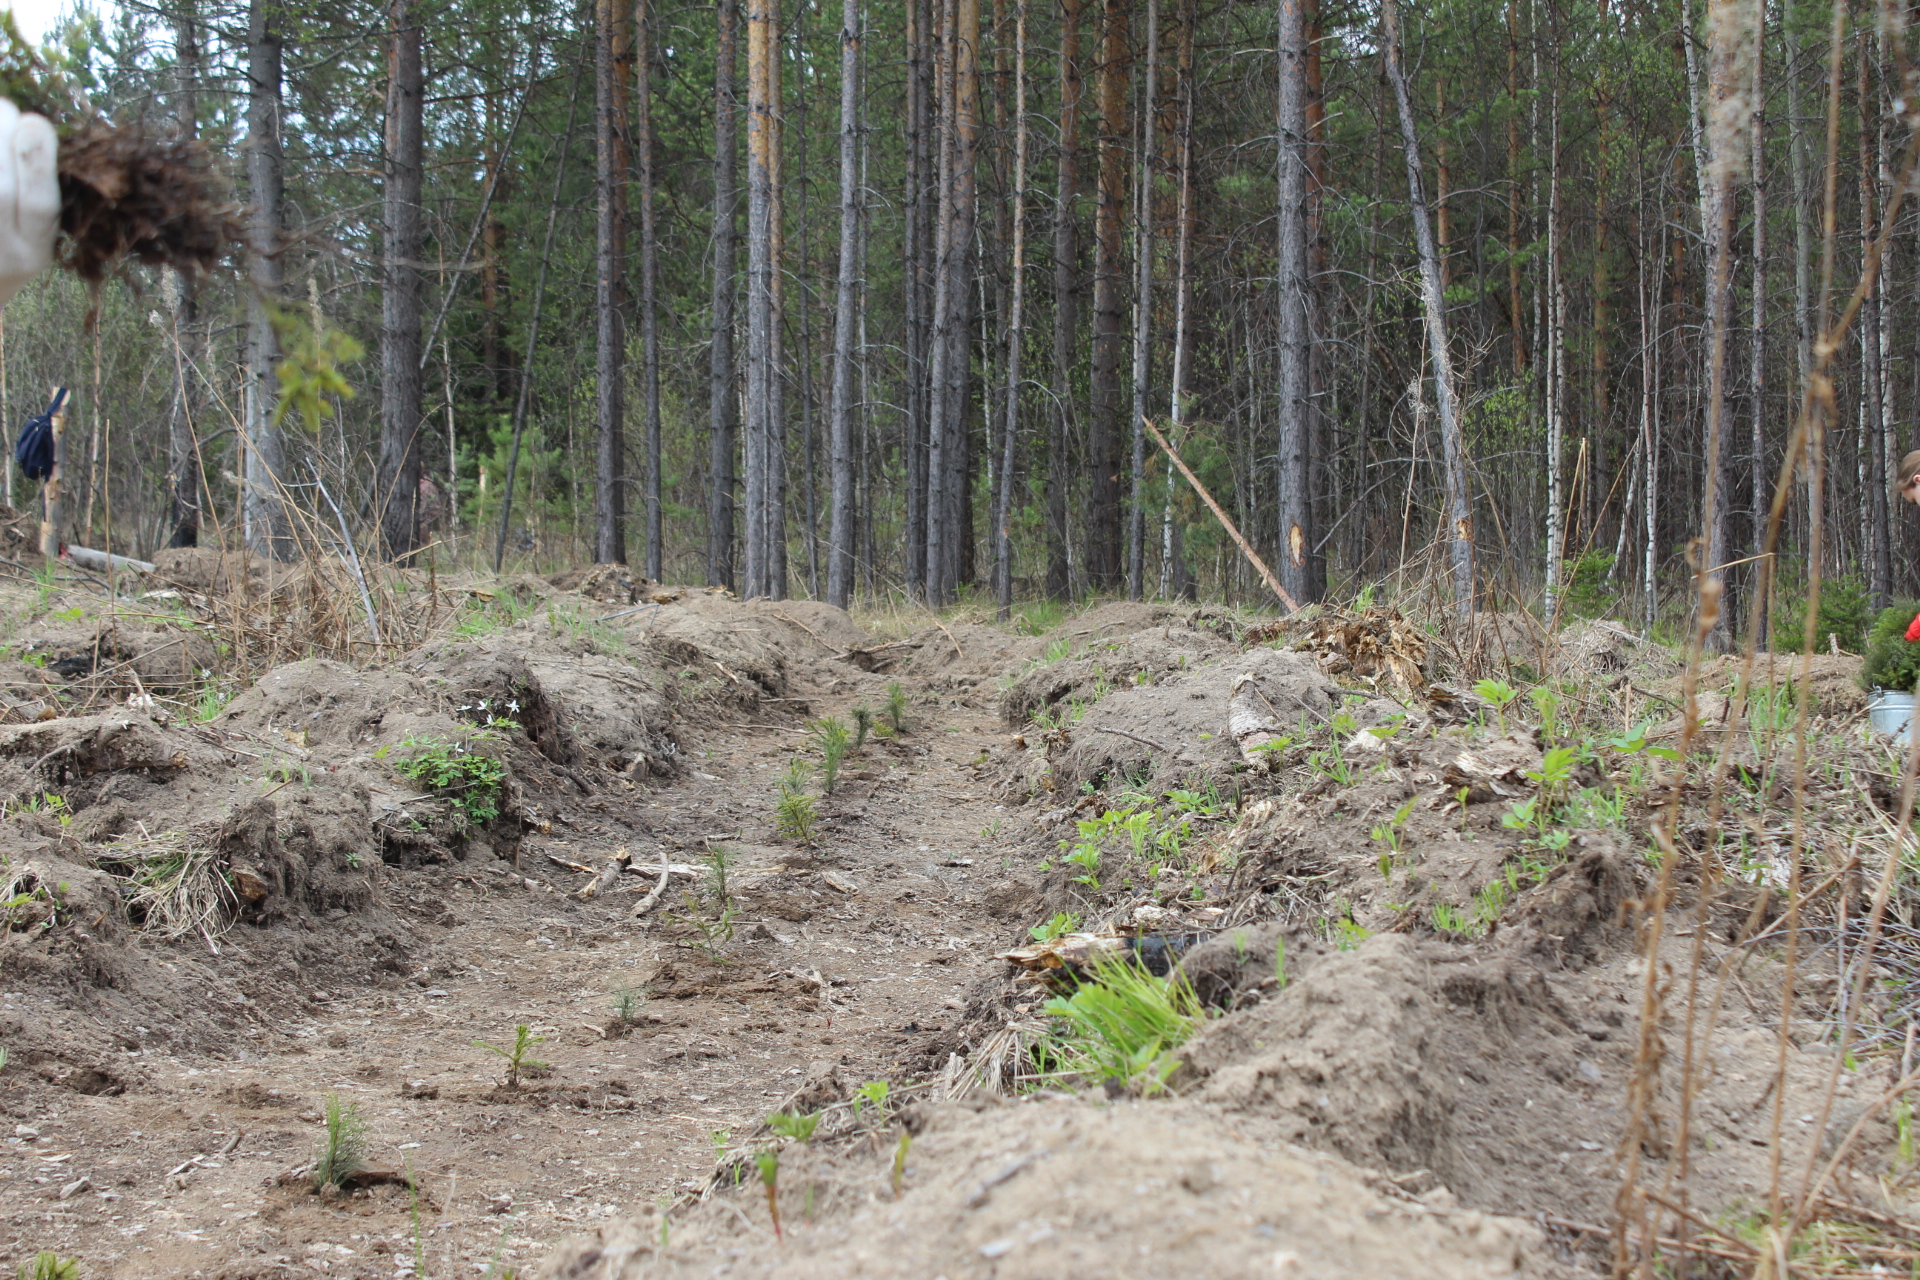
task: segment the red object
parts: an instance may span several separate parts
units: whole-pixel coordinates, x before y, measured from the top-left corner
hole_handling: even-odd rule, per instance
[[[1905,634],[1907,642],[1920,642],[1920,616],[1917,616],[1909,626]]]

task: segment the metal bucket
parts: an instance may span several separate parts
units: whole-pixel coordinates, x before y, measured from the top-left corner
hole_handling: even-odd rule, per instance
[[[1920,726],[1915,723],[1915,694],[1875,689],[1870,697],[1868,707],[1870,724],[1876,732],[1895,738],[1904,738],[1910,742],[1920,737]]]

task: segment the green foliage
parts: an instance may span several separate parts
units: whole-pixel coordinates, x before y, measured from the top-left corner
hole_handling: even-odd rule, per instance
[[[528,1056],[533,1045],[545,1042],[545,1037],[534,1035],[528,1024],[517,1024],[515,1028],[515,1039],[511,1048],[504,1048],[476,1038],[471,1041],[473,1045],[490,1051],[507,1060],[507,1083],[509,1087],[517,1087],[522,1071],[542,1071],[548,1069],[548,1064]]]
[[[1071,932],[1079,927],[1080,919],[1079,913],[1067,912],[1058,912],[1041,925],[1030,927],[1029,934],[1036,941],[1044,942]]]
[[[1910,643],[1904,638],[1908,626],[1920,612],[1920,601],[1901,600],[1882,611],[1875,619],[1870,632],[1859,680],[1864,688],[1912,693],[1920,682],[1920,643]]]
[[[1052,1034],[1036,1048],[1049,1072],[1106,1082],[1148,1094],[1160,1092],[1180,1063],[1171,1054],[1195,1032],[1206,1016],[1204,1007],[1182,977],[1158,978],[1124,957],[1104,957],[1095,962],[1092,974],[1069,996],[1052,997],[1044,1008],[1057,1022]]]
[[[902,1194],[906,1164],[911,1144],[911,1134],[903,1129],[896,1144],[891,1171],[891,1189],[896,1201]]]
[[[1866,643],[1871,611],[1871,592],[1864,578],[1858,574],[1843,574],[1822,578],[1820,603],[1816,617],[1815,648],[1827,648],[1830,636],[1843,650],[1858,653]],[[1803,642],[1808,592],[1803,588],[1790,590],[1784,583],[1775,598],[1778,602],[1774,631],[1778,648],[1789,651],[1799,649]],[[1901,628],[1915,615],[1910,611]]]
[[[1563,611],[1575,617],[1590,618],[1603,616],[1611,611],[1620,594],[1608,583],[1615,563],[1611,551],[1591,549],[1564,562],[1562,573],[1561,599]]]
[[[766,1117],[769,1127],[785,1138],[803,1143],[809,1140],[815,1131],[822,1117],[821,1111],[805,1113],[777,1112]]]
[[[18,1280],[80,1280],[80,1268],[78,1259],[62,1259],[54,1251],[40,1251],[31,1259],[20,1264],[17,1271]]]
[[[816,818],[815,800],[805,791],[805,783],[809,768],[805,762],[796,757],[790,763],[787,773],[779,782],[780,793],[775,815],[775,828],[778,835],[802,844],[812,843]]]
[[[342,1102],[337,1094],[329,1093],[324,1103],[325,1135],[316,1150],[310,1185],[317,1192],[327,1185],[341,1186],[363,1166],[367,1150],[369,1123],[356,1104]]]
[[[364,347],[348,333],[288,310],[269,307],[269,319],[284,354],[274,370],[280,386],[280,399],[273,412],[273,425],[280,426],[291,413],[300,416],[309,431],[317,435],[334,413],[334,401],[354,398],[355,390],[339,369],[364,357]]]
[[[498,817],[502,786],[509,772],[503,762],[472,750],[471,741],[454,743],[438,739],[409,738],[397,745],[398,752],[409,753],[392,765],[398,773],[435,791],[467,824],[482,826]],[[384,747],[376,756],[387,754]]]
[[[869,707],[863,705],[852,708],[851,713],[855,723],[855,737],[852,748],[857,751],[863,748],[871,732],[873,724],[873,710]]]
[[[905,728],[908,700],[904,688],[898,681],[890,683],[887,688],[887,699],[884,710],[892,729],[896,734],[904,732]]]
[[[814,722],[811,727],[821,754],[821,769],[822,796],[831,795],[836,785],[838,769],[850,745],[850,735],[845,723],[836,717],[826,717]]]
[[[646,989],[624,985],[615,989],[612,999],[615,1015],[624,1023],[631,1024],[637,1020],[646,1003]]]
[[[1483,701],[1493,705],[1503,730],[1505,729],[1507,707],[1517,698],[1517,691],[1505,681],[1490,678],[1477,681],[1473,687],[1474,694]]]

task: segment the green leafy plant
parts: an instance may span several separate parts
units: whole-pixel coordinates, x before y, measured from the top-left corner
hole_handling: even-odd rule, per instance
[[[853,1101],[856,1114],[865,1117],[870,1110],[877,1119],[885,1119],[887,1105],[891,1091],[889,1082],[883,1079],[866,1081],[855,1089]]]
[[[1029,932],[1035,941],[1047,941],[1071,932],[1079,927],[1081,917],[1075,912],[1058,912],[1043,924],[1030,927]]]
[[[862,705],[853,708],[850,713],[855,723],[855,734],[853,749],[857,751],[863,748],[873,727],[873,710],[869,707]]]
[[[1081,874],[1071,877],[1072,882],[1085,885],[1097,891],[1101,885],[1097,872],[1103,856],[1098,845],[1090,842],[1082,842],[1074,845],[1063,860],[1081,868]]]
[[[1371,839],[1386,845],[1381,857],[1381,868],[1383,877],[1390,875],[1393,864],[1404,851],[1403,829],[1417,800],[1416,796],[1407,800],[1388,821],[1375,825],[1370,832]]]
[[[755,1154],[754,1158],[765,1190],[772,1222],[777,1240],[783,1239],[777,1196],[777,1184],[779,1159],[777,1150],[764,1150]]]
[[[1355,949],[1371,935],[1371,931],[1360,925],[1349,917],[1343,916],[1332,920],[1332,936],[1337,949],[1343,951],[1350,951]]]
[[[20,1263],[17,1272],[18,1280],[80,1280],[80,1267],[78,1259],[62,1259],[54,1251],[40,1251],[31,1259]]]
[[[474,1046],[488,1050],[504,1058],[507,1063],[507,1083],[509,1087],[517,1087],[522,1071],[542,1071],[548,1069],[548,1064],[530,1057],[529,1052],[534,1045],[545,1042],[545,1037],[534,1035],[529,1024],[517,1024],[515,1028],[515,1039],[511,1049],[504,1048],[476,1038],[471,1042]]]
[[[1901,692],[1913,692],[1920,683],[1920,643],[1910,643],[1904,638],[1907,627],[1920,612],[1920,602],[1900,601],[1881,612],[1873,622],[1859,678],[1860,685],[1868,690],[1879,689]]]
[[[403,755],[392,764],[397,772],[445,798],[453,811],[468,825],[482,826],[499,816],[499,804],[508,769],[504,762],[474,751],[471,743],[409,737],[394,748]],[[375,757],[383,756],[388,749],[382,748]]]
[[[1508,708],[1518,695],[1516,690],[1505,681],[1490,678],[1477,681],[1473,687],[1474,694],[1483,701],[1493,706],[1503,732],[1506,726],[1506,713]]]
[[[888,684],[885,712],[893,732],[897,734],[904,732],[905,728],[908,699],[903,687],[898,681]]]
[[[1094,962],[1092,974],[1070,995],[1049,999],[1045,1011],[1057,1020],[1054,1031],[1036,1050],[1052,1074],[1080,1076],[1148,1094],[1160,1092],[1179,1064],[1172,1053],[1191,1036],[1205,1018],[1205,1008],[1182,977],[1158,978],[1124,957],[1103,957]]]
[[[311,1177],[311,1186],[316,1193],[327,1185],[340,1186],[363,1167],[368,1143],[369,1123],[356,1104],[342,1102],[337,1094],[327,1094],[324,1105],[325,1134],[316,1150]]]
[[[836,785],[838,769],[850,745],[851,736],[844,722],[835,717],[827,717],[814,722],[812,729],[821,753],[820,769],[823,795],[831,795]]]
[[[815,1131],[822,1117],[822,1112],[816,1111],[808,1113],[776,1112],[767,1117],[768,1126],[785,1138],[803,1143],[809,1140]]]

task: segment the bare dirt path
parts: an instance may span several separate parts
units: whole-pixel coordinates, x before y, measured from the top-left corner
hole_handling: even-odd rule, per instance
[[[963,990],[1008,930],[984,905],[1009,875],[989,833],[997,814],[963,767],[1000,734],[983,710],[918,706],[910,734],[851,756],[812,850],[770,842],[774,781],[801,742],[796,719],[691,732],[685,776],[590,802],[524,842],[517,871],[501,860],[380,871],[379,896],[413,940],[408,972],[381,988],[308,987],[302,1012],[258,1016],[243,1048],[227,1056],[172,1056],[130,1049],[127,1065],[143,1082],[115,1097],[15,1088],[0,1141],[0,1250],[16,1258],[47,1248],[79,1258],[88,1277],[307,1275],[386,1277],[414,1273],[417,1247],[431,1276],[482,1275],[498,1260],[523,1272],[559,1238],[612,1215],[629,1215],[708,1176],[718,1147],[760,1120],[812,1074],[836,1069],[845,1083],[884,1077],[959,1008]],[[570,896],[585,877],[549,862],[548,853],[593,866],[623,846],[643,865],[695,859],[713,836],[737,849],[738,934],[715,965],[676,937],[673,894],[642,923],[629,911],[651,878],[630,876],[610,894],[585,902]],[[275,1180],[310,1159],[327,1094],[358,1105],[371,1124],[370,1167],[420,1173],[419,1232],[402,1185],[326,1200]],[[533,1026],[553,1073],[508,1090],[497,1058],[470,1041],[510,1044],[516,1022]],[[267,936],[234,934],[223,945],[247,963],[272,964]],[[630,1029],[613,1017],[613,993],[624,986],[649,992]],[[815,713],[847,710],[829,699]]]

